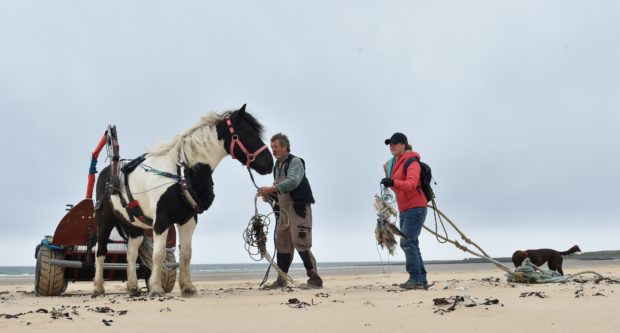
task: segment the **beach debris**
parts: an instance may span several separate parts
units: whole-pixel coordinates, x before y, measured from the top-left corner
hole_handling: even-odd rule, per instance
[[[17,319],[22,316],[29,314],[39,313],[50,314],[52,319],[59,319],[64,318],[69,320],[73,320],[68,312],[64,312],[64,310],[70,308],[67,306],[63,306],[58,309],[54,308],[53,307],[51,311],[46,309],[41,308],[34,311],[29,311],[24,313],[10,314],[0,314],[0,318],[11,319]],[[72,314],[78,315],[75,309]]]
[[[106,326],[111,326],[111,325],[113,322],[113,320],[110,320],[102,319],[102,323]]]
[[[584,296],[584,290],[583,286],[579,286],[579,288],[574,292],[575,296],[575,298],[579,298]]]
[[[392,217],[396,217],[398,213],[395,208],[384,199],[378,195],[375,195],[375,208],[377,212],[377,225],[375,229],[375,237],[378,244],[383,248],[387,248],[390,255],[394,255],[395,248],[397,243],[395,237],[397,235],[405,239],[406,237],[391,220]]]
[[[53,307],[49,312],[50,316],[54,319],[59,319],[64,318],[69,320],[73,320],[73,319],[69,313],[64,311],[70,307],[64,305],[57,309]]]
[[[607,295],[605,295],[600,292],[596,292],[596,293],[592,295],[594,296],[601,296],[605,297]]]
[[[88,309],[88,311],[99,313],[107,314],[109,313],[113,313],[116,312],[112,309],[108,307],[100,307],[96,306],[98,307]]]
[[[499,303],[499,300],[497,299],[492,298],[488,298],[480,305],[495,305]]]
[[[609,278],[601,278],[603,279],[598,279],[593,282],[596,284],[598,284],[602,282],[606,282],[608,284],[620,284],[620,280],[617,280]]]
[[[11,292],[7,291],[2,291],[4,292],[0,292],[0,299],[1,303],[5,303],[3,302],[7,301],[11,300],[15,298],[15,296],[9,293]]]
[[[521,298],[530,297],[547,298],[547,297],[544,292],[523,292],[525,293],[521,293],[520,296]]]
[[[333,301],[332,299],[332,303],[345,303],[344,300],[338,300],[334,299]]]
[[[494,277],[490,277],[486,278],[483,278],[479,281],[485,282],[491,285],[495,286],[499,286],[502,282],[500,278]]]
[[[478,303],[469,296],[452,296],[448,298],[437,298],[433,299],[433,304],[438,307],[450,305],[447,309],[439,308],[433,312],[442,315],[456,310],[458,304],[462,304],[466,307],[475,307],[481,305],[489,306],[490,305],[495,305],[499,304],[503,307],[504,305],[500,303],[498,299],[494,298],[486,298],[483,303]]]
[[[13,315],[4,313],[2,313],[1,315],[0,313],[0,318],[9,319],[15,319],[20,318],[18,317],[25,314],[23,313],[21,313]]]
[[[160,302],[168,301],[173,300],[183,302],[185,302],[185,300],[177,296],[171,296],[155,297],[151,297],[147,295],[142,295],[138,296],[130,296],[125,298],[126,301],[135,302],[144,302],[156,300]]]
[[[96,307],[92,308],[88,306],[87,311],[103,314],[105,314],[109,316],[122,316],[127,314],[129,310],[115,310],[111,308],[106,306],[102,307]]]
[[[451,312],[455,310],[458,303],[464,302],[464,297],[460,296],[452,296],[448,298],[439,298],[433,299],[433,303],[437,306],[442,306],[452,304],[449,308],[445,309],[440,308],[434,311],[434,313],[438,313],[442,315],[445,313]]]
[[[445,298],[436,298],[432,300],[435,306],[438,306],[447,305],[452,304]]]
[[[292,308],[300,309],[314,305],[314,302],[312,301],[313,304],[310,304],[306,302],[300,301],[299,299],[295,298],[290,298],[287,303],[283,303],[281,304],[285,304]]]
[[[165,312],[171,312],[172,310],[168,307],[160,309],[159,313],[160,311],[160,313]]]
[[[328,298],[331,296],[327,293],[323,293],[322,292],[315,294],[315,297],[322,298]]]

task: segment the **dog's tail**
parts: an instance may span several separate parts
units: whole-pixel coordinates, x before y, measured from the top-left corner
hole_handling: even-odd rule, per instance
[[[575,245],[568,250],[564,252],[560,252],[562,256],[566,256],[577,252],[581,252],[581,251],[578,245]]]

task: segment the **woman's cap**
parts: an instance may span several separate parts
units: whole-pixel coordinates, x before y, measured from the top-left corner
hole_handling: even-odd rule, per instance
[[[392,143],[397,144],[399,143],[406,144],[408,143],[407,137],[402,133],[398,132],[395,132],[390,138],[385,140],[385,144],[388,145]]]

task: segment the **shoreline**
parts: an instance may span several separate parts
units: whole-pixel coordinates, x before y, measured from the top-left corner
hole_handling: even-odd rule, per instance
[[[381,264],[364,263],[360,265],[341,267],[322,267],[319,262],[319,271],[322,276],[349,275],[390,274],[405,274],[405,266],[404,262],[395,262],[391,263]],[[192,271],[192,279],[195,281],[225,281],[256,280],[260,282],[263,278],[267,269],[267,264],[255,264],[263,269],[247,270],[205,271]],[[460,263],[456,262],[452,263],[440,263],[430,262],[425,264],[430,279],[434,273],[454,272],[459,273],[489,271],[497,270],[497,273],[504,273],[491,263],[480,263],[476,262]],[[564,259],[564,269],[567,274],[581,270],[587,267],[601,267],[609,265],[620,265],[620,259],[595,260],[573,259]],[[0,286],[5,285],[24,285],[29,284],[34,285],[34,275],[5,275],[0,277]],[[305,273],[303,267],[292,267],[290,273],[293,278],[304,279]],[[270,279],[275,278],[276,274],[272,267],[269,274]],[[513,269],[511,263],[505,265]],[[542,268],[548,268],[544,264]]]

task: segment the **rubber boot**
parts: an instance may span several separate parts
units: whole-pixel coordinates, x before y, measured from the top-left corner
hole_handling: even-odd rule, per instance
[[[279,253],[278,251],[276,258],[278,266],[283,272],[288,273],[288,272],[293,260],[293,258],[292,254],[286,253]]]
[[[284,273],[288,273],[290,267],[293,259],[291,254],[285,253],[277,253],[276,257],[277,265]],[[288,283],[284,277],[278,274],[278,278],[272,283],[264,286],[263,289],[275,289],[282,288],[286,287]]]
[[[308,276],[307,285],[310,288],[322,288],[323,282],[317,271],[316,262],[315,258],[309,250],[304,251],[300,251],[299,253],[302,260]]]

